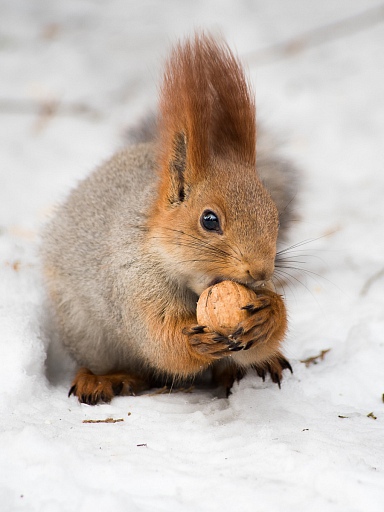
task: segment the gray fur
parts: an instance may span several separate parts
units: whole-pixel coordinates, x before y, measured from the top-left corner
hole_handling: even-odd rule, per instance
[[[122,151],[82,182],[70,195],[58,211],[43,235],[42,257],[48,292],[53,304],[61,340],[78,363],[100,373],[118,368],[137,368],[144,356],[136,354],[138,345],[133,341],[139,337],[145,339],[145,329],[138,318],[138,298],[142,300],[141,289],[157,285],[145,282],[156,262],[149,260],[143,248],[146,212],[153,199],[157,179],[154,172],[153,149],[149,143]]]

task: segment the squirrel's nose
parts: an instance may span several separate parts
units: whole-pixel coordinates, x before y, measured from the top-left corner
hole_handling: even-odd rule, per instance
[[[247,270],[247,272],[250,278],[254,281],[256,285],[261,285],[265,283],[267,281],[271,279],[273,272],[273,267],[272,269],[268,269],[264,267],[262,268],[251,268]]]
[[[266,281],[267,279],[267,273],[264,271],[258,273],[248,270],[248,273],[251,278],[255,281]]]

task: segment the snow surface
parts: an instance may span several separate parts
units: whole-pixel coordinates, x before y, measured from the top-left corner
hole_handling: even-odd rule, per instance
[[[278,44],[375,7],[378,3],[370,0],[267,0],[128,1],[124,0],[2,0],[0,22],[0,177],[0,330],[1,334],[0,387],[0,510],[5,511],[77,511],[102,510],[153,511],[384,511],[384,292],[384,172],[384,33],[383,10],[333,37],[332,26],[320,38],[303,37],[284,52]],[[249,376],[235,386],[229,399],[219,398],[211,391],[117,398],[109,405],[90,407],[67,398],[72,366],[66,360],[46,362],[48,342],[41,329],[44,322],[43,294],[37,256],[38,234],[54,204],[62,200],[70,188],[123,143],[125,129],[155,104],[160,65],[171,43],[197,27],[220,31],[247,63],[257,93],[258,117],[283,141],[283,151],[301,170],[301,192],[296,210],[302,219],[292,229],[291,244],[317,239],[294,248],[290,254],[303,270],[293,276],[285,289],[291,328],[285,347],[295,374],[286,374],[281,390],[269,380]],[[331,349],[318,363],[307,366],[299,361]],[[83,419],[107,419],[125,419],[116,423],[83,424]]]

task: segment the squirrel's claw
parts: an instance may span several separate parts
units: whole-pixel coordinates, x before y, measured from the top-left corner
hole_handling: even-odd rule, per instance
[[[95,405],[100,402],[109,403],[114,396],[123,395],[135,395],[135,392],[146,387],[146,383],[141,379],[135,376],[129,374],[121,373],[102,375],[96,375],[86,368],[81,368],[77,373],[67,396],[75,395],[80,402],[90,405]]]
[[[73,394],[76,395],[76,385],[72,385],[68,393],[68,397],[69,397]]]
[[[212,331],[207,331],[206,326],[194,326],[190,327],[183,328],[183,333],[187,336],[190,347],[193,351],[210,359],[215,360],[228,356],[235,346],[237,346],[237,342],[232,340],[220,333]]]
[[[253,314],[269,306],[271,302],[270,297],[268,296],[259,296],[258,298],[258,302],[259,303],[255,304],[250,303],[243,307],[241,309],[249,311],[249,313]]]
[[[192,336],[196,334],[200,334],[205,333],[206,326],[198,325],[194,325],[192,326],[186,327],[182,330],[183,334],[190,336]]]
[[[210,355],[213,359],[217,359],[231,355],[231,353],[250,349],[256,341],[239,339],[244,333],[244,329],[241,327],[231,335],[227,336],[216,332],[207,331],[205,326],[194,326],[192,327],[184,328],[182,332],[188,336],[190,345],[192,347],[201,354]]]
[[[207,326],[196,325],[191,327],[191,332],[194,333],[203,333],[205,331],[206,327]]]
[[[281,386],[281,381],[283,377],[283,370],[288,369],[293,374],[293,370],[289,362],[281,353],[274,357],[274,358],[267,362],[253,365],[252,366],[259,376],[265,381],[266,374],[269,373],[271,377],[272,382],[277,383],[280,389]]]

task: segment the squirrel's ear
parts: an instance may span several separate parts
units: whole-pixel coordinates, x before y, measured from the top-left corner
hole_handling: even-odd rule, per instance
[[[186,190],[185,173],[187,162],[187,142],[185,134],[180,132],[174,135],[172,150],[168,164],[169,178],[168,200],[171,204],[180,203],[185,200],[187,191]]]

